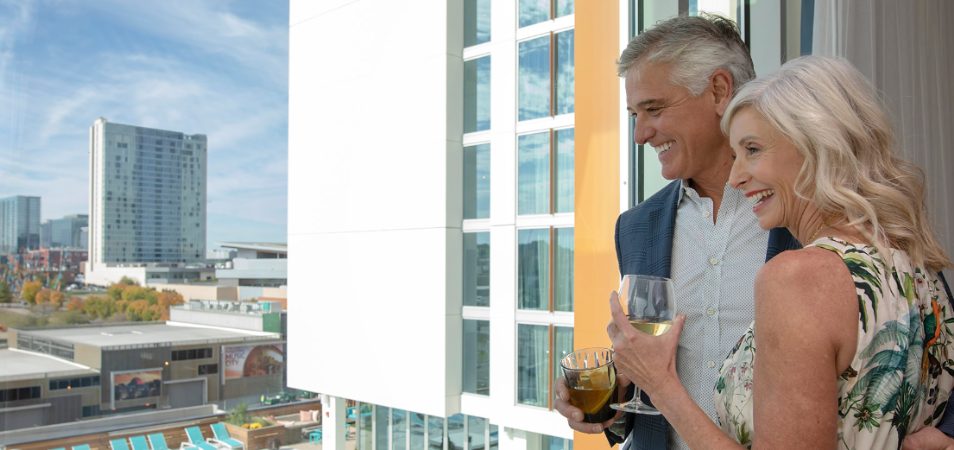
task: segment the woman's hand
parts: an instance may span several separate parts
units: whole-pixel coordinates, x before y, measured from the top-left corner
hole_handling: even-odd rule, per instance
[[[677,315],[670,330],[661,336],[654,336],[638,331],[631,326],[627,317],[620,305],[618,295],[615,291],[610,294],[610,308],[612,319],[607,328],[607,332],[612,342],[614,353],[614,362],[618,373],[630,380],[652,397],[669,383],[680,383],[676,371],[676,352],[680,335],[685,321],[685,316]]]

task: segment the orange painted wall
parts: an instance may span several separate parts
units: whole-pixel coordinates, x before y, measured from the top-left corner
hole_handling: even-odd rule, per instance
[[[614,228],[620,207],[619,163],[620,159],[619,129],[620,117],[620,81],[616,74],[615,62],[619,55],[619,2],[608,0],[578,1],[575,6],[575,165],[574,348],[610,345],[605,330],[609,318],[608,299],[610,291],[617,288],[619,277],[615,254]],[[575,433],[574,449],[607,448],[604,436]]]

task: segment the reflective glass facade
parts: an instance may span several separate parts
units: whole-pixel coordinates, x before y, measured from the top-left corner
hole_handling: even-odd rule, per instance
[[[489,130],[491,125],[490,108],[490,80],[491,60],[490,56],[464,61],[464,133]]]
[[[91,176],[90,263],[190,262],[205,259],[206,217],[206,165],[207,147],[205,135],[188,135],[178,132],[111,123],[99,118],[93,125],[91,157],[93,166]]]
[[[463,219],[474,219],[489,218],[490,212],[490,144],[485,144],[463,147]]]
[[[482,395],[490,395],[490,322],[485,320],[473,320],[463,319],[463,350],[462,354],[463,366],[463,384],[462,388],[463,392]]]

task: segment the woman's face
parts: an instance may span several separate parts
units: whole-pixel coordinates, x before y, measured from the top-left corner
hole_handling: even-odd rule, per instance
[[[729,138],[735,157],[729,180],[730,184],[741,191],[753,204],[752,210],[756,215],[762,228],[786,227],[794,231],[793,227],[799,223],[799,219],[805,212],[807,201],[798,198],[795,194],[794,188],[797,175],[802,165],[804,158],[790,141],[773,127],[756,111],[750,107],[744,107],[735,114],[730,123],[729,130]]]

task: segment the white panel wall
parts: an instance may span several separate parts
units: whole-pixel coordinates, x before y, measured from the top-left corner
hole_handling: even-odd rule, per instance
[[[380,405],[445,416],[459,409],[460,379],[460,134],[461,94],[460,29],[448,34],[448,15],[461,15],[442,1],[396,2],[389,0],[365,0],[315,3],[308,0],[292,0],[290,24],[289,163],[289,358],[288,381],[290,386]]]

